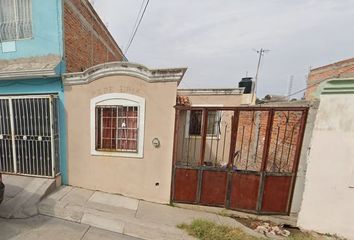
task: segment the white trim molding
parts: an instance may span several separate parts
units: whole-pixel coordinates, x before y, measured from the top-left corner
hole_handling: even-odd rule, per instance
[[[92,99],[90,103],[90,125],[91,151],[91,155],[102,156],[127,157],[136,158],[143,158],[144,142],[145,116],[145,99],[141,97],[135,95],[123,93],[111,93],[98,96]],[[96,151],[96,126],[95,107],[101,105],[116,105],[133,106],[137,106],[139,110],[138,116],[139,118],[138,131],[138,151],[130,153],[131,152],[116,152]]]
[[[61,64],[61,60],[59,56],[55,55],[50,55],[46,56],[36,57],[23,58],[7,60],[0,60],[0,80],[12,80],[27,79],[38,78],[55,77],[59,77],[61,73],[57,72],[57,67]]]
[[[150,69],[142,65],[137,64],[128,62],[110,62],[91,67],[86,70],[82,72],[65,74],[63,78],[64,85],[76,85],[87,84],[94,81],[107,76],[123,75],[135,77],[139,78],[148,82],[176,82],[179,84],[183,77],[187,69],[188,68],[179,68],[157,69]]]
[[[187,96],[200,95],[241,95],[244,93],[244,89],[246,89],[242,87],[240,88],[217,88],[197,89],[177,89],[177,93],[183,95]]]

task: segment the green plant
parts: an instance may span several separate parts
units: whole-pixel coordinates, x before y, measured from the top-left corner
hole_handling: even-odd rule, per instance
[[[198,219],[189,224],[181,224],[176,227],[186,230],[188,234],[197,238],[201,240],[254,240],[258,239],[243,232],[242,230],[222,225],[218,225],[212,222],[204,220]]]

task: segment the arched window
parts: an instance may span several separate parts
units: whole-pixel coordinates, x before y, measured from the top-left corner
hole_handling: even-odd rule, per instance
[[[145,99],[135,95],[120,93],[113,93],[99,96],[91,100],[91,154],[96,155],[114,156],[133,157],[142,157],[143,155],[144,122],[145,108]]]

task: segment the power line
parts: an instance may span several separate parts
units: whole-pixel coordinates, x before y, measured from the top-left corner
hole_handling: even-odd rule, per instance
[[[132,32],[131,38],[130,38],[124,54],[125,55],[126,55],[134,39],[138,29],[139,29],[139,27],[145,14],[147,8],[150,1],[151,0],[147,0],[146,4],[145,5],[144,9],[141,15],[140,14],[141,12],[142,7],[145,1],[145,0],[142,3],[142,5],[137,18],[138,21],[135,21],[139,23],[135,24]],[[139,14],[140,16],[140,18],[139,19]]]
[[[321,80],[308,86],[305,88],[299,90],[293,93],[288,95],[287,98],[305,91],[313,87],[322,83],[323,82],[334,78],[337,77],[339,78],[341,74],[346,72],[352,69],[354,69],[354,67],[350,67],[352,68],[346,69],[343,71],[337,74],[337,76],[332,76]]]
[[[146,0],[142,0],[140,8],[138,13],[133,27],[130,34],[128,39],[128,43],[129,43],[134,33],[134,31],[138,23],[139,19],[141,15],[141,13],[144,7],[145,1]],[[125,52],[127,49],[126,47]]]

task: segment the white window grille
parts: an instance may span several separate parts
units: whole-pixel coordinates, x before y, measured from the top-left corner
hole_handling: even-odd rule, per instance
[[[59,150],[59,128],[58,97],[53,95],[34,95],[32,96],[0,96],[0,172],[11,173],[26,175],[54,177],[60,173]]]
[[[10,41],[15,40],[23,39],[32,37],[32,0],[0,0],[0,42]]]

